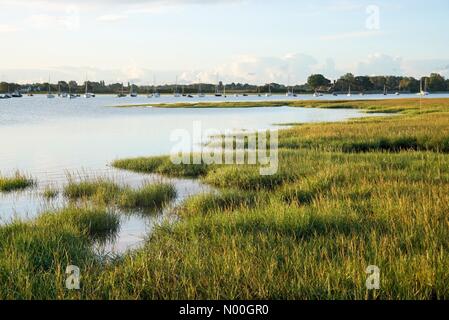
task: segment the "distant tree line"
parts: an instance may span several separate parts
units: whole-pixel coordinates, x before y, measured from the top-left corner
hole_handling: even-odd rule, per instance
[[[415,93],[421,90],[421,84],[426,91],[435,92],[445,92],[449,91],[449,80],[436,73],[432,73],[430,76],[417,79],[412,77],[390,76],[356,76],[349,73],[344,75],[337,80],[331,81],[321,74],[314,74],[309,77],[307,83],[299,85],[295,85],[288,88],[285,84],[272,83],[259,86],[246,83],[230,83],[225,85],[221,82],[217,84],[198,83],[186,85],[167,84],[154,87],[150,85],[136,85],[128,83],[115,83],[107,84],[103,81],[95,82],[87,81],[87,91],[99,94],[116,94],[121,92],[128,93],[131,91],[141,94],[150,93],[156,91],[162,94],[171,94],[175,92],[189,94],[195,94],[199,92],[200,88],[202,93],[215,93],[217,90],[222,93],[226,90],[227,93],[266,93],[270,91],[273,93],[285,93],[288,89],[292,89],[297,93],[311,93],[315,91],[324,92],[347,92],[350,86],[353,92],[377,93],[385,91],[394,92]],[[75,81],[60,81],[55,84],[43,83],[23,84],[0,82],[0,93],[19,91],[23,93],[29,92],[38,93],[45,93],[50,89],[53,93],[60,92],[69,92],[77,94],[83,93],[86,89],[86,82],[79,84]]]
[[[446,80],[444,77],[437,73],[433,73],[428,77],[424,77],[420,79],[416,79],[412,77],[388,76],[355,76],[350,72],[333,82],[326,78],[322,75],[318,74],[309,76],[307,84],[310,90],[318,91],[347,92],[351,86],[351,90],[360,92],[371,93],[383,92],[385,90],[392,92],[416,93],[421,90],[427,90],[433,92],[445,92],[449,91],[449,79]]]

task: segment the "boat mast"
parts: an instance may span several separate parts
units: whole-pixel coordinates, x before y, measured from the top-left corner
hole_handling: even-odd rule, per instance
[[[175,91],[175,95],[178,94],[178,76],[176,76]]]
[[[218,95],[219,91],[219,75],[217,72],[216,90],[215,91],[216,95]]]

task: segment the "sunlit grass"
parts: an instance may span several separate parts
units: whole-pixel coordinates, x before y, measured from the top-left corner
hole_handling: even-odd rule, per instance
[[[244,192],[237,190],[223,190],[222,192],[202,194],[187,199],[179,211],[180,214],[184,217],[205,214],[215,211],[225,211],[234,210],[243,207],[252,207],[256,205],[256,202],[259,198],[256,193]]]
[[[91,230],[113,229],[114,223],[102,214],[102,209],[86,218],[75,209],[47,215],[30,223],[16,222],[0,228],[0,298],[151,299],[449,299],[449,154],[445,148],[449,135],[449,100],[423,99],[422,107],[418,100],[374,101],[327,103],[326,107],[334,108],[352,105],[374,111],[402,112],[394,117],[373,118],[340,123],[299,125],[280,132],[279,171],[275,176],[260,176],[257,166],[219,165],[176,166],[165,157],[118,160],[113,164],[117,167],[140,172],[195,177],[216,187],[213,192],[189,198],[178,208],[178,221],[156,226],[144,247],[111,262],[99,265],[91,255]],[[169,186],[154,191],[150,186],[134,190],[108,183],[97,188],[87,184],[69,187],[71,198],[119,205],[121,200],[127,206],[151,204],[174,192]],[[76,292],[65,291],[63,270],[67,264],[78,264],[83,271],[82,288]],[[381,290],[367,292],[365,271],[368,265],[378,265],[381,271]]]
[[[42,225],[50,225],[55,227],[66,224],[74,225],[81,230],[87,233],[91,238],[98,239],[107,238],[112,235],[113,235],[118,231],[120,223],[120,219],[118,215],[104,208],[93,207],[91,208],[85,208],[75,207],[71,207],[65,208],[55,212],[48,212],[41,214],[37,220],[37,224]]]
[[[0,192],[8,192],[18,190],[22,190],[34,185],[36,183],[31,178],[19,172],[17,172],[12,176],[1,176],[0,174]]]
[[[120,187],[114,182],[102,178],[98,178],[93,180],[89,180],[77,181],[69,180],[69,183],[65,186],[64,191],[64,196],[72,200],[86,199],[95,197],[97,202],[110,203],[116,196],[116,194],[120,192]]]
[[[100,178],[100,179],[76,181],[70,181],[66,186],[64,190],[64,195],[72,201],[76,201],[80,200],[89,201],[97,205],[108,205],[117,206],[124,209],[156,209],[161,208],[176,197],[176,189],[171,183],[158,183],[146,184],[138,189],[133,189],[128,186],[119,186],[116,182],[109,180]]]
[[[160,183],[144,185],[141,189],[135,190],[128,188],[124,189],[118,197],[118,206],[125,209],[136,208],[161,208],[165,204],[172,200],[176,197],[176,189],[172,184]]]
[[[169,156],[163,156],[161,157],[149,157],[147,158],[143,157],[135,159],[129,159],[115,160],[112,164],[115,168],[144,173],[154,173],[169,176],[195,178],[204,175],[207,169],[205,164],[174,164],[171,160]]]

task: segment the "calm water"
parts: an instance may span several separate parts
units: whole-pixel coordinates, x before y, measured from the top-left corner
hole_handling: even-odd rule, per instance
[[[218,130],[267,129],[278,123],[332,121],[338,121],[365,115],[357,110],[336,110],[289,108],[209,109],[112,108],[108,106],[132,103],[145,103],[149,101],[168,102],[175,102],[174,97],[162,97],[158,99],[151,99],[144,97],[119,99],[112,96],[101,96],[91,99],[80,98],[71,100],[59,98],[49,99],[43,96],[16,99],[0,100],[0,172],[4,175],[13,174],[17,169],[32,176],[39,182],[36,187],[25,191],[0,194],[0,223],[6,223],[15,217],[31,218],[50,208],[56,208],[64,205],[64,200],[60,197],[48,202],[40,196],[47,185],[61,189],[67,181],[68,174],[77,178],[94,177],[110,177],[121,183],[137,187],[148,181],[163,180],[173,181],[179,193],[178,203],[188,196],[202,192],[208,192],[209,188],[195,181],[179,179],[165,179],[160,176],[137,174],[114,169],[108,165],[115,159],[129,157],[159,155],[169,153],[175,142],[170,141],[170,135],[174,130],[183,129],[192,132],[193,124],[200,122],[203,130],[213,129]],[[118,253],[139,245],[154,225],[166,217],[164,212],[147,217],[139,215],[123,215],[121,227],[117,240],[110,244],[107,249]],[[280,96],[267,97],[250,97],[228,98],[227,100],[239,99],[243,101],[250,101],[267,99],[280,100]],[[200,101],[222,101],[223,98],[207,97]],[[176,101],[198,101],[198,99],[181,98]]]

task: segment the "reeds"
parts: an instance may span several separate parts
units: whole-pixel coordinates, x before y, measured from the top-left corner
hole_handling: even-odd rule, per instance
[[[115,182],[101,178],[99,179],[78,181],[69,181],[64,190],[64,195],[69,199],[73,201],[83,200],[98,205],[116,206],[125,209],[155,209],[162,208],[164,204],[172,200],[176,197],[176,189],[172,184],[166,183],[159,183],[145,184],[140,188],[135,190],[127,186],[120,186]]]
[[[34,180],[27,176],[17,171],[13,176],[7,177],[0,176],[0,192],[9,192],[17,190],[22,190],[34,185],[35,184]]]
[[[179,222],[162,224],[154,230],[145,246],[108,264],[99,264],[92,259],[89,243],[92,226],[113,226],[107,218],[97,219],[95,214],[81,220],[76,212],[60,213],[60,218],[44,217],[33,223],[16,222],[0,228],[0,298],[89,299],[397,299],[449,299],[449,265],[449,155],[444,147],[449,139],[449,100],[423,101],[422,108],[414,101],[373,101],[328,103],[327,107],[356,104],[369,110],[404,111],[396,117],[372,118],[342,123],[300,125],[280,133],[279,172],[272,177],[261,177],[253,166],[201,166],[197,176],[220,189],[215,193],[200,195],[187,200],[179,209]],[[118,167],[138,171],[160,173],[167,170],[171,176],[184,176],[188,169],[169,164],[167,156],[115,162]],[[82,268],[82,289],[75,293],[65,289],[63,271],[67,264],[76,264]],[[131,206],[155,203],[153,196],[140,196],[148,193],[162,199],[174,191],[167,187],[161,192],[153,193],[151,188],[137,191],[123,201]],[[381,271],[381,289],[369,292],[364,285],[368,275],[364,272],[369,265],[377,265]],[[125,187],[94,188],[84,186],[68,193],[94,200],[98,190],[119,190],[119,196]],[[103,196],[99,197],[120,204],[120,197]]]

